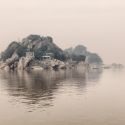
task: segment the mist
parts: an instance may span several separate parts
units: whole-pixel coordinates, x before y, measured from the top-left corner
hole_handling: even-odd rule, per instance
[[[125,1],[121,0],[63,0],[23,0],[0,0],[0,51],[3,51],[7,47],[9,43],[15,40],[18,41],[30,34],[36,34],[46,36],[52,36],[56,44],[60,47],[64,49],[78,44],[82,44],[86,46],[89,50],[98,53],[103,59],[105,63],[113,63],[111,62],[124,63],[125,65],[125,58],[122,56],[125,51],[125,23],[124,25],[125,19],[125,14],[124,16],[125,8]]]

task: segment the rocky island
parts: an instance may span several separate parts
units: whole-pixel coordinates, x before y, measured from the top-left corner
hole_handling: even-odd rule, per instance
[[[22,40],[21,42],[15,41],[11,42],[10,44],[5,51],[1,53],[0,65],[0,69],[11,70],[15,70],[38,69],[59,69],[57,68],[64,69],[71,68],[76,66],[77,65],[82,64],[85,66],[92,64],[97,65],[95,64],[101,65],[103,62],[100,56],[98,56],[98,54],[87,51],[87,49],[85,46],[81,45],[79,45],[74,48],[70,48],[63,50],[59,47],[53,42],[53,38],[48,36],[46,37],[38,35],[29,35],[29,36],[23,39]]]

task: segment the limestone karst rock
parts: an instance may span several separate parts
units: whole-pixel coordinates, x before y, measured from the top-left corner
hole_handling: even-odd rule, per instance
[[[5,61],[11,58],[15,53],[19,56],[19,60],[21,57],[25,57],[27,52],[32,51],[34,54],[36,60],[41,60],[43,55],[44,56],[47,53],[52,53],[54,58],[58,60],[65,61],[67,59],[71,59],[75,61],[87,61],[89,63],[101,63],[103,62],[101,58],[98,54],[87,51],[87,48],[85,46],[81,45],[79,45],[74,48],[70,48],[63,51],[63,50],[56,45],[53,41],[52,37],[47,36],[47,37],[42,36],[38,35],[29,35],[29,36],[23,39],[21,40],[23,41],[17,42],[15,41],[10,44],[4,52],[2,52],[1,57],[2,60]]]
[[[65,55],[62,49],[60,48],[54,43],[52,38],[47,36],[48,37],[43,37],[42,35],[42,37],[38,35],[29,35],[29,36],[23,39],[20,43],[16,42],[12,42],[2,54],[1,56],[3,60],[5,60],[12,57],[12,56],[15,52],[20,56],[18,57],[22,57],[25,56],[27,51],[33,51],[35,55],[36,60],[37,59],[41,59],[41,57],[47,53],[53,53],[54,57],[55,58],[60,60],[64,60],[65,59]]]

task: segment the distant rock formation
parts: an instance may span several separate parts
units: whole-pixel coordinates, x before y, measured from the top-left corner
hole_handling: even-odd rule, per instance
[[[24,38],[21,42],[17,42],[15,41],[10,44],[5,51],[0,54],[0,61],[4,63],[0,64],[0,69],[5,69],[3,68],[10,69],[16,69],[14,68],[22,69],[26,69],[29,65],[32,60],[41,60],[44,55],[45,57],[47,53],[54,56],[52,56],[52,57],[62,62],[63,61],[70,60],[70,59],[77,63],[81,62],[81,61],[85,62],[85,61],[90,64],[93,63],[101,64],[103,62],[100,56],[99,56],[95,53],[88,52],[86,47],[82,45],[79,45],[74,48],[70,48],[65,50],[63,50],[56,45],[53,41],[52,37],[47,36],[47,37],[36,35],[29,35],[28,37]],[[65,64],[60,64],[62,69],[63,68],[65,67]]]
[[[123,69],[124,67],[124,65],[115,63],[112,63],[110,67],[114,69]]]
[[[99,63],[97,64],[102,64],[103,62],[101,58],[98,54],[87,51],[87,48],[86,47],[82,45],[79,45],[74,48],[70,48],[65,50],[64,51],[68,58],[70,58],[74,60],[74,59],[79,61],[80,58],[81,61],[84,60],[88,63],[90,64],[97,63],[95,64]]]
[[[86,56],[87,56],[86,61],[87,62],[90,64],[102,64],[103,62],[102,58],[97,54],[95,53],[88,52]]]

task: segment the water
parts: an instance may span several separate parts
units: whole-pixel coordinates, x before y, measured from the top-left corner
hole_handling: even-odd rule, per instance
[[[125,75],[124,71],[115,70],[115,71],[110,70],[100,71],[96,70],[88,72],[86,72],[75,70],[68,71],[59,71],[25,72],[6,72],[0,71],[0,125],[125,125],[125,97]]]

